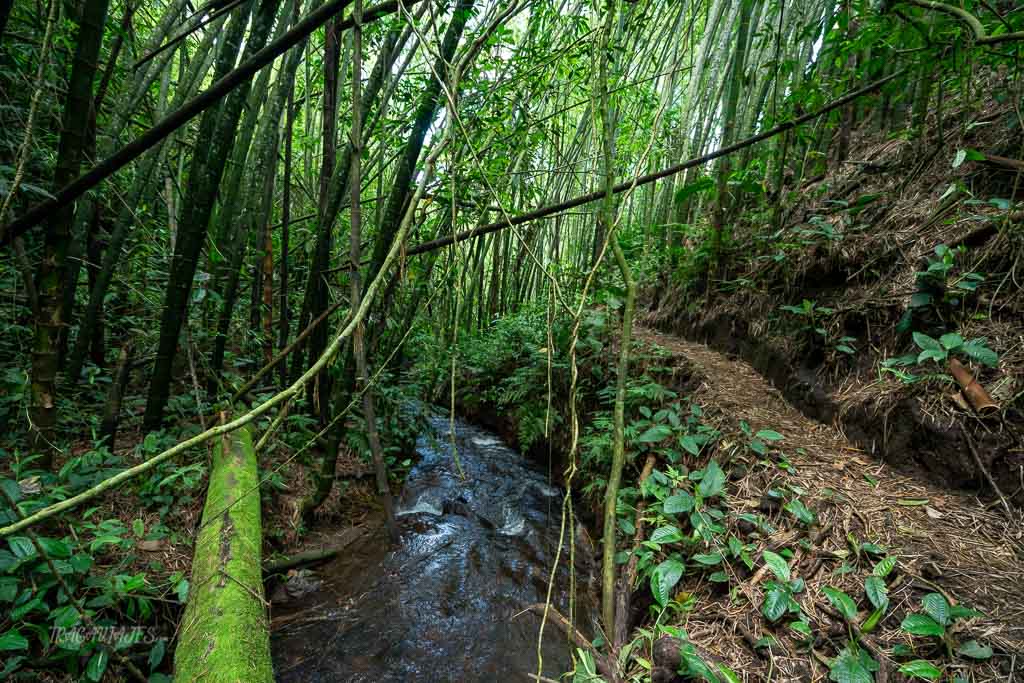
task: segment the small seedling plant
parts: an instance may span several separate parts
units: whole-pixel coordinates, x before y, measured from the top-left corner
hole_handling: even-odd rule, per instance
[[[766,550],[762,554],[762,559],[774,578],[765,582],[765,596],[762,605],[762,612],[769,621],[774,623],[787,614],[793,614],[797,616],[797,620],[789,624],[791,629],[806,635],[810,635],[810,628],[802,616],[802,608],[794,597],[803,591],[805,587],[803,579],[793,577],[787,560],[777,553]]]
[[[818,305],[815,301],[804,299],[799,306],[785,305],[778,307],[783,311],[790,313],[799,317],[803,322],[799,329],[803,333],[811,333],[821,338],[825,346],[833,349],[838,352],[851,356],[856,354],[856,349],[854,345],[856,338],[844,335],[837,338],[831,338],[827,328],[822,325],[822,320],[836,313],[835,309]]]
[[[920,332],[914,332],[912,336],[918,352],[882,361],[881,373],[892,373],[904,383],[912,383],[929,378],[940,378],[947,382],[952,379],[943,371],[950,357],[957,355],[971,359],[989,367],[996,367],[998,363],[998,355],[988,347],[987,338],[977,338],[967,341],[957,333],[942,334],[938,340]],[[931,363],[938,364],[942,371],[925,375],[916,375],[900,368],[913,367],[929,368]]]
[[[986,660],[992,657],[993,651],[991,647],[973,639],[960,643],[954,634],[957,621],[983,616],[982,612],[959,605],[950,605],[949,601],[940,593],[929,593],[922,598],[921,605],[922,611],[908,614],[901,624],[901,629],[913,636],[929,640],[934,644],[940,645],[950,660],[954,659],[956,655],[974,660]],[[931,661],[923,659],[915,659],[901,666],[899,671],[911,677],[926,680],[938,680],[942,674],[942,670]]]

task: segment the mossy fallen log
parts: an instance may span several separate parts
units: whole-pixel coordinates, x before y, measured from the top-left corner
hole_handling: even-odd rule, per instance
[[[273,680],[261,566],[261,514],[256,459],[249,427],[222,436],[215,447],[203,517],[195,548],[190,592],[175,656],[175,680],[180,683],[202,680],[208,683],[269,683]]]

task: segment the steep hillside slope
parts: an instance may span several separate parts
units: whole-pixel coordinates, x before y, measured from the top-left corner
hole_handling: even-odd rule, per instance
[[[1020,107],[998,96],[981,107],[963,102],[931,114],[925,135],[855,132],[848,160],[789,194],[797,199],[772,228],[772,217],[764,212],[743,216],[754,236],[735,246],[725,274],[706,285],[688,280],[650,291],[647,323],[746,358],[808,416],[837,426],[866,452],[937,483],[996,497],[986,469],[1008,500],[1024,503],[1024,419],[1020,416],[1024,391],[1024,274],[1019,261],[1024,248],[1022,124]],[[997,406],[979,412],[968,403],[948,370],[950,357],[963,362]]]

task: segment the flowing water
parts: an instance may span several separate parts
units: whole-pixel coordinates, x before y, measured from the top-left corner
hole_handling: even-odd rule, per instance
[[[433,417],[428,431],[417,443],[419,461],[410,473],[396,511],[402,539],[398,546],[389,546],[382,531],[367,536],[316,572],[324,583],[318,591],[281,611],[275,608],[271,642],[278,681],[529,681],[538,668],[537,637],[541,619],[523,608],[545,600],[550,569],[558,545],[562,490],[550,485],[547,475],[487,431],[456,420],[455,445],[464,478],[460,477],[452,452],[448,418]],[[593,614],[591,550],[577,543],[576,614],[586,634]],[[544,675],[554,678],[571,667],[566,636],[548,621],[543,642]],[[559,571],[551,604],[568,613],[568,569]]]

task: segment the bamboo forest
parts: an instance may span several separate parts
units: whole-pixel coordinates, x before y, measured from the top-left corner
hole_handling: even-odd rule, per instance
[[[710,683],[1024,682],[1024,4],[1019,0],[0,0],[0,681],[185,683],[355,682]]]

